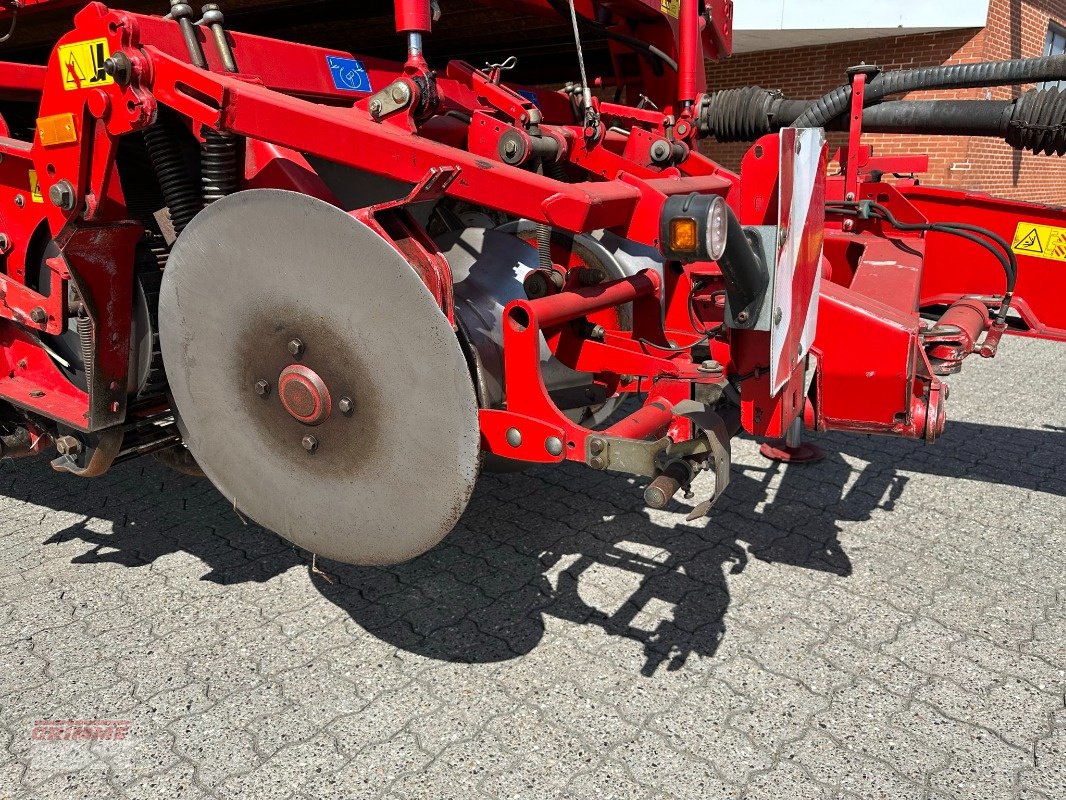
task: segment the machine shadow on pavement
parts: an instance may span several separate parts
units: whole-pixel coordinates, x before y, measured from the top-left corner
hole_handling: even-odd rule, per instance
[[[643,675],[681,667],[690,655],[713,656],[727,631],[724,620],[730,601],[727,574],[742,572],[751,558],[847,577],[853,565],[838,541],[839,521],[867,521],[876,509],[890,510],[906,490],[906,472],[927,473],[1066,495],[1066,483],[1038,477],[1041,470],[1018,470],[999,448],[1004,441],[1020,454],[1047,450],[1047,437],[1066,437],[1060,430],[1037,431],[955,422],[944,439],[953,451],[937,453],[911,441],[835,435],[819,439],[829,456],[819,465],[787,468],[776,464],[736,464],[733,483],[709,519],[673,525],[674,514],[649,514],[632,479],[571,465],[516,474],[484,474],[460,525],[440,546],[419,559],[391,568],[359,568],[321,560],[311,578],[320,593],[374,635],[402,649],[440,660],[481,663],[506,660],[531,652],[542,639],[548,616],[640,642],[644,650]],[[311,560],[276,536],[242,520],[207,481],[182,477],[151,462],[139,462],[87,483],[56,474],[42,481],[40,464],[7,462],[0,473],[5,494],[84,519],[51,536],[44,544],[83,542],[90,546],[74,563],[110,562],[138,568],[175,552],[190,552],[210,568],[202,579],[223,584],[266,581]]]

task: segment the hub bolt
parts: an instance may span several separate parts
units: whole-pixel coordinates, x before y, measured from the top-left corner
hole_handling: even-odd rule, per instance
[[[350,415],[354,410],[354,403],[349,397],[341,397],[338,402],[337,407],[340,412],[345,415]]]
[[[55,441],[57,452],[61,455],[68,456],[75,456],[81,453],[82,449],[82,444],[75,436],[61,436]]]
[[[73,186],[68,180],[61,180],[52,186],[49,191],[49,197],[52,203],[61,210],[69,211],[74,209],[76,202],[76,194]]]
[[[298,337],[293,339],[288,342],[288,351],[292,356],[297,357],[301,356],[304,353],[305,349],[304,343]]]
[[[303,438],[302,445],[307,452],[312,453],[317,451],[319,444],[316,437],[308,435]]]
[[[258,380],[255,385],[255,393],[261,397],[266,397],[270,392],[270,384],[265,380]]]

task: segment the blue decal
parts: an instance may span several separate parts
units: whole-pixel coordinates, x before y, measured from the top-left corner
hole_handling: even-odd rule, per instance
[[[530,101],[539,107],[538,96],[536,92],[528,90],[518,90],[518,94]]]
[[[326,56],[335,87],[340,90],[369,93],[373,91],[370,79],[362,62],[356,59],[334,56]]]

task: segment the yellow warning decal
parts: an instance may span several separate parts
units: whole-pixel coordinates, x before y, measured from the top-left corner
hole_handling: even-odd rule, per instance
[[[680,0],[661,0],[661,12],[675,18],[679,18],[680,8]]]
[[[32,202],[37,203],[43,203],[44,200],[37,174],[35,170],[29,170],[29,182]]]
[[[111,55],[107,39],[101,38],[64,45],[58,48],[58,56],[65,89],[69,91],[111,85],[115,80],[105,72],[104,64]]]
[[[1055,227],[1026,222],[1021,222],[1017,227],[1012,246],[1012,250],[1017,254],[1066,262],[1066,228]]]

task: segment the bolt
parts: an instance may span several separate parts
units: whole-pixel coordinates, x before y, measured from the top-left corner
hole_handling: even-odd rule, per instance
[[[855,200],[855,193],[849,191],[846,195],[845,200],[849,202],[851,202]]]
[[[600,284],[606,280],[606,276],[601,270],[588,268],[580,269],[578,274],[579,280],[582,286],[592,286]]]
[[[853,230],[854,226],[854,220],[850,219],[846,219],[843,223],[843,230],[848,231]]]
[[[382,103],[378,100],[374,99],[369,105],[369,109],[371,114],[376,117],[380,115],[382,111]]]
[[[393,87],[391,94],[393,100],[398,103],[404,103],[409,99],[410,91],[406,84],[398,84]]]
[[[105,73],[114,78],[116,82],[121,86],[125,86],[129,84],[132,76],[132,62],[125,54],[120,52],[115,54],[104,62],[104,69]]]
[[[631,375],[620,375],[620,382],[623,384],[629,384],[635,381],[637,379]]]
[[[41,307],[36,307],[31,310],[30,315],[31,321],[37,324],[44,324],[48,318],[46,311]]]
[[[6,254],[11,248],[11,241],[8,235],[0,233],[0,254]]]
[[[736,319],[739,324],[745,324],[750,318],[750,314],[747,310],[739,312],[736,316]]]
[[[55,443],[57,451],[60,455],[68,456],[76,456],[82,452],[82,444],[75,436],[63,436],[56,439]]]
[[[715,360],[706,360],[698,367],[698,371],[705,373],[719,374],[723,372],[723,366]]]
[[[295,338],[290,340],[287,346],[288,352],[294,357],[299,357],[304,353],[305,349],[304,343],[299,338]]]
[[[73,185],[68,180],[61,180],[52,186],[49,191],[49,196],[51,201],[55,206],[64,211],[70,211],[75,207],[77,199]]]
[[[315,453],[319,447],[319,443],[316,437],[308,435],[303,438],[302,443],[303,448],[310,453]]]
[[[594,325],[589,333],[589,338],[596,341],[602,341],[605,337],[606,332],[604,327],[600,325]]]
[[[20,208],[24,208],[25,204],[25,199],[23,195],[20,194],[15,196],[15,203],[16,207]]]
[[[349,415],[353,413],[354,409],[354,403],[349,397],[341,397],[338,402],[338,410],[344,415]]]
[[[601,471],[606,469],[607,464],[605,460],[602,456],[597,456],[590,459],[589,466],[595,470]]]
[[[518,448],[522,443],[522,436],[520,431],[515,428],[510,428],[506,434],[506,440],[511,447]]]
[[[779,307],[775,309],[774,316],[774,325],[779,326],[783,319],[783,309]]]
[[[255,393],[261,397],[265,397],[269,395],[271,387],[269,383],[265,380],[258,380],[255,385]]]
[[[558,437],[548,437],[545,442],[545,450],[551,455],[555,457],[562,455],[563,451],[563,443]]]
[[[604,451],[605,447],[605,443],[602,439],[594,438],[589,441],[589,450],[591,454],[598,455]]]

